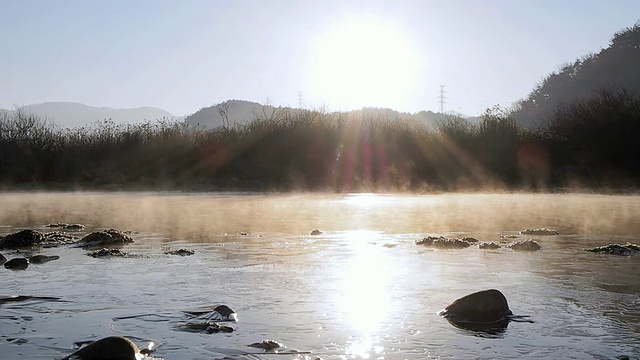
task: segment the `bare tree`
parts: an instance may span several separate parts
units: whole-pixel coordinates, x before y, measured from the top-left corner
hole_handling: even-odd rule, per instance
[[[230,131],[230,122],[228,116],[229,104],[228,102],[224,102],[217,105],[216,108],[218,111],[221,117],[222,121],[222,129],[223,129],[228,132]]]

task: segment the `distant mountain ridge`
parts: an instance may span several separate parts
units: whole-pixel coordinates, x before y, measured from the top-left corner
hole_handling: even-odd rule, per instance
[[[242,100],[230,100],[214,105],[203,108],[185,118],[185,122],[192,127],[200,127],[206,129],[213,129],[225,126],[233,127],[237,124],[245,125],[259,117],[269,117],[275,114],[277,110],[283,108],[277,108],[268,105],[264,105],[254,102]]]
[[[304,109],[284,107],[275,107],[268,105],[263,105],[255,102],[240,100],[230,100],[215,105],[203,108],[193,114],[186,117],[185,121],[188,125],[205,129],[212,129],[219,128],[224,126],[233,127],[237,125],[246,125],[258,118],[263,119],[268,119],[281,112],[287,112],[291,114],[305,110]],[[382,108],[363,108],[363,109],[344,112],[342,114],[351,115],[380,116],[389,119],[398,119],[415,121],[432,128],[436,127],[439,121],[443,121],[453,114],[447,114],[435,113],[431,111],[423,111],[416,113],[405,113],[390,109]],[[471,121],[476,118],[470,118]]]
[[[110,119],[117,124],[123,124],[128,123],[135,124],[164,118],[170,120],[181,121],[184,117],[178,117],[163,109],[152,107],[143,107],[127,109],[120,109],[105,107],[96,107],[74,102],[46,102],[46,103],[26,105],[19,108],[22,111],[39,116],[53,122],[53,123],[62,128],[70,128],[86,126],[98,121]],[[17,110],[9,110],[1,109],[2,112],[11,112]]]
[[[176,122],[184,122],[190,126],[205,129],[216,129],[224,126],[233,127],[237,125],[245,125],[257,119],[270,119],[284,113],[294,115],[298,112],[309,110],[304,109],[285,107],[276,107],[255,102],[242,100],[229,100],[202,109],[188,116],[176,116],[162,109],[151,107],[143,107],[127,109],[119,109],[107,107],[96,107],[74,102],[51,102],[26,105],[18,109],[27,113],[37,115],[53,123],[60,128],[73,128],[87,126],[100,121],[109,119],[116,124],[137,124],[147,121],[153,121],[164,119]],[[460,114],[443,114],[424,110],[417,113],[408,113],[386,108],[375,108],[370,107],[361,109],[332,114],[343,114],[349,116],[383,117],[389,119],[394,119],[414,121],[430,128],[435,128],[439,122],[444,121],[451,116],[464,117]],[[0,114],[16,112],[16,110],[0,109]],[[471,121],[477,120],[477,117],[466,118]]]

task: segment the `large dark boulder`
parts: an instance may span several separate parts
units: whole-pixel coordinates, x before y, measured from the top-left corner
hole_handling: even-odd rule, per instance
[[[0,249],[16,249],[28,247],[39,246],[46,241],[45,235],[39,231],[26,229],[28,230],[22,230],[15,233],[10,234],[4,237],[0,242]]]
[[[458,323],[493,323],[508,319],[512,312],[509,308],[506,298],[500,291],[493,289],[476,292],[470,294],[456,300],[439,313],[449,320]]]
[[[6,268],[12,270],[23,270],[27,269],[28,265],[29,264],[27,259],[25,258],[14,258],[6,262],[2,265]]]
[[[89,344],[61,360],[70,360],[74,359],[83,360],[137,360],[143,357],[135,343],[125,337],[115,336],[111,336],[96,341]]]
[[[113,229],[109,229],[111,230],[106,230],[93,232],[83,238],[75,243],[76,246],[84,248],[104,247],[106,246],[123,245],[134,242],[132,238],[126,234],[120,231]]]
[[[75,241],[73,236],[59,232],[48,232],[44,233],[34,230],[22,230],[15,233],[10,234],[0,240],[0,249],[16,249],[34,247],[54,247],[67,244],[71,244]]]

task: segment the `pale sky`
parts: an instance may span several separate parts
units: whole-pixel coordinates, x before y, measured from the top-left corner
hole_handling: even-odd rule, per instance
[[[606,47],[615,32],[634,25],[640,18],[640,0],[453,0],[391,1],[301,0],[194,1],[156,0],[142,1],[0,0],[0,108],[54,101],[80,102],[88,105],[121,108],[152,106],[164,109],[176,115],[186,115],[228,99],[240,99],[281,106],[298,107],[300,92],[304,108],[347,110],[367,107],[385,107],[407,112],[439,109],[439,84],[445,85],[446,98],[445,110],[477,115],[496,104],[507,106],[527,95],[540,80],[563,64]]]

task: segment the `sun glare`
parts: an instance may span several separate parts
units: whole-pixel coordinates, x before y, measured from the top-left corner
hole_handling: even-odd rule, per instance
[[[374,18],[357,18],[331,27],[316,41],[310,62],[309,87],[315,96],[333,106],[345,107],[353,109],[365,107],[390,107],[401,103],[411,96],[418,85],[418,52],[408,37],[397,24]]]
[[[382,348],[374,345],[373,339],[379,327],[386,309],[390,306],[390,301],[387,288],[390,281],[389,269],[383,256],[382,248],[372,243],[380,239],[382,233],[374,231],[359,230],[346,233],[349,245],[353,248],[355,256],[351,259],[347,271],[343,274],[341,308],[346,310],[347,320],[359,334],[347,347],[347,354],[362,358],[368,358],[371,352],[381,352]]]
[[[389,198],[381,195],[370,193],[354,193],[352,194],[348,194],[344,199],[348,204],[353,205],[360,207],[366,207],[366,208],[379,205],[383,205]]]

